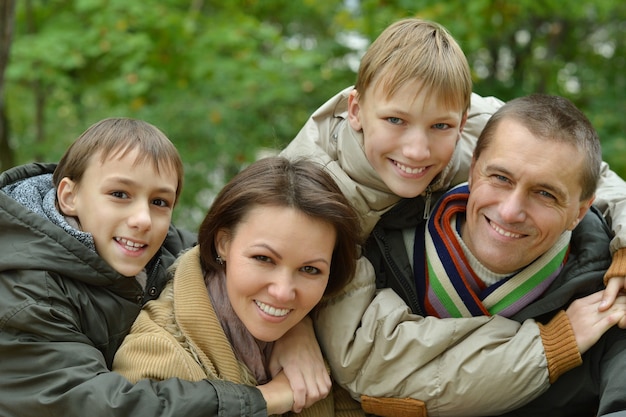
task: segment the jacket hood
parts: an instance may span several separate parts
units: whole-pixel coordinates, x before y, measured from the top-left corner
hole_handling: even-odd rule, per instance
[[[30,164],[13,168],[0,175],[0,245],[3,249],[0,253],[0,271],[16,269],[25,270],[40,270],[59,274],[90,285],[114,287],[130,296],[136,293],[139,286],[135,279],[124,277],[112,268],[96,253],[91,235],[72,228],[58,212],[50,213],[50,204],[54,202],[54,193],[50,175],[54,172],[55,164]],[[33,193],[29,198],[28,193]]]

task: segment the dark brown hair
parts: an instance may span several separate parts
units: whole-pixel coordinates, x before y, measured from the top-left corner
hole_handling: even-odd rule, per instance
[[[329,279],[325,294],[333,294],[348,284],[353,277],[356,267],[356,260],[360,253],[359,245],[361,233],[357,214],[330,175],[319,164],[303,159],[292,161],[282,157],[270,157],[256,161],[238,174],[220,191],[199,228],[198,242],[200,247],[200,261],[205,273],[222,270],[223,266],[216,261],[217,253],[215,242],[216,233],[220,230],[234,232],[249,211],[255,207],[267,205],[293,208],[312,218],[318,219],[332,225],[336,232],[336,241],[332,256]]]

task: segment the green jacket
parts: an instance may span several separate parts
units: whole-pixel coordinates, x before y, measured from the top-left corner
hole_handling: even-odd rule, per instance
[[[3,417],[76,416],[225,416],[266,416],[265,402],[257,388],[218,381],[188,382],[174,379],[161,382],[143,380],[133,385],[120,375],[109,371],[115,353],[139,312],[143,303],[158,296],[167,280],[166,270],[181,250],[192,245],[196,237],[171,227],[162,249],[146,268],[148,279],[145,293],[135,279],[122,276],[85,245],[46,218],[29,210],[0,190],[0,332],[0,413]],[[8,170],[0,175],[0,189],[19,180],[53,172],[55,164],[31,164]]]

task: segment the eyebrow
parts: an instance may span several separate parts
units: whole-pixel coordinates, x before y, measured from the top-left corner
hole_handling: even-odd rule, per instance
[[[283,258],[282,256],[271,247],[266,244],[263,243],[259,244],[253,245],[253,247],[262,247],[268,250],[274,254],[278,259],[282,260]],[[310,263],[321,262],[327,264],[325,265],[330,265],[330,264],[326,259],[322,258],[315,258],[317,259],[312,259],[305,262],[303,263]]]
[[[122,184],[130,186],[134,186],[141,183],[139,183],[139,182],[127,177],[115,176],[107,178],[108,181],[118,182]],[[171,193],[175,194],[176,190],[166,186],[163,186],[156,189],[157,194],[158,193]]]

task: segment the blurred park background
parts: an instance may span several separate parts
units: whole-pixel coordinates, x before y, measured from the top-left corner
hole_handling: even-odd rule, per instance
[[[626,178],[626,3],[622,0],[585,1],[575,0],[147,0],[0,0],[0,169],[32,161],[56,162],[70,143],[91,124],[105,117],[124,116],[144,119],[160,127],[177,146],[186,165],[184,194],[175,212],[175,224],[195,230],[218,189],[235,173],[266,150],[281,149],[294,137],[311,113],[339,90],[354,83],[360,56],[369,43],[391,22],[410,15],[436,21],[447,27],[467,54],[473,73],[476,93],[507,99],[535,92],[563,95],[577,104],[589,117],[601,135],[605,159],[622,178]]]

